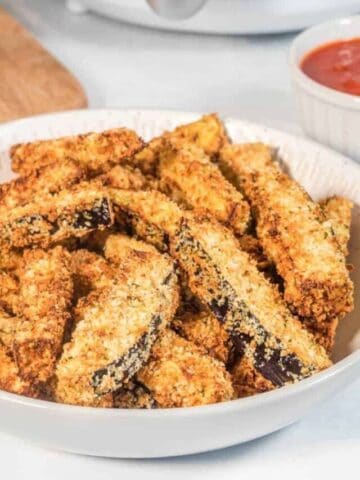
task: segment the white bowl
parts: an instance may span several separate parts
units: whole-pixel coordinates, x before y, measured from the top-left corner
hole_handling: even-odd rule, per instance
[[[251,440],[279,429],[299,419],[315,405],[344,388],[360,375],[360,317],[357,297],[355,312],[341,323],[334,358],[336,364],[327,370],[297,384],[249,398],[208,406],[175,409],[149,410],[98,409],[63,405],[27,398],[0,391],[0,428],[5,432],[19,436],[50,448],[91,455],[118,457],[157,457],[189,454],[216,449]],[[346,195],[360,206],[360,167],[342,156],[316,144],[290,135],[238,120],[228,119],[226,123],[229,133],[235,142],[260,140],[276,146],[291,174],[302,183],[312,196],[317,199],[333,194]],[[21,120],[0,126],[0,182],[12,177],[7,153],[9,146],[15,142],[104,129],[122,125],[133,128],[147,139],[179,124],[194,120],[199,115],[173,112],[139,111],[92,110],[60,113]],[[358,267],[353,276],[356,287],[356,292],[360,292],[360,214],[357,206],[354,213],[350,261]]]
[[[333,148],[360,162],[360,96],[351,95],[328,88],[313,80],[302,72],[300,65],[301,61],[306,53],[323,44],[336,40],[349,39],[360,36],[360,15],[324,23],[307,30],[295,38],[290,50],[290,65],[301,124],[306,134],[312,138]]]

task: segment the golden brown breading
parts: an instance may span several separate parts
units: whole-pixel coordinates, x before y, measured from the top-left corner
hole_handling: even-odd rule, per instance
[[[272,149],[262,144],[229,145],[221,151],[220,163],[233,170],[255,213],[257,224],[257,235],[267,255],[274,263],[278,272],[284,280],[284,298],[300,316],[313,318],[314,322],[321,323],[327,319],[343,316],[353,309],[353,289],[342,253],[331,229],[325,221],[321,208],[314,202],[300,185],[282,172],[278,164],[274,162]]]
[[[158,155],[167,139],[177,139],[188,143],[192,143],[199,147],[210,157],[215,157],[218,153],[221,147],[228,143],[228,138],[226,134],[224,126],[216,114],[206,115],[194,122],[180,126],[170,132],[165,132],[162,136],[152,139],[146,147],[134,156],[134,164],[140,168],[145,173],[153,173],[155,172],[158,159]]]
[[[19,296],[19,286],[17,278],[13,274],[0,270],[0,307],[5,309],[9,313],[15,313],[19,302],[18,294]]]
[[[70,311],[73,291],[73,285],[69,262],[70,254],[60,246],[48,251],[38,250],[29,250],[24,253],[24,266],[20,278],[20,308],[22,316],[21,320],[17,325],[14,340],[14,353],[22,378],[34,384],[42,384],[47,382],[54,374],[57,358],[61,352],[64,334],[70,317]]]
[[[136,380],[131,380],[125,385],[120,389],[113,394],[114,407],[116,408],[135,409],[150,409],[158,407],[157,403],[153,397],[151,393],[146,387]]]
[[[252,356],[256,369],[275,385],[279,386],[299,380],[327,367],[331,364],[323,348],[316,344],[313,338],[303,327],[297,318],[291,314],[275,286],[270,283],[258,269],[247,253],[240,250],[237,241],[230,231],[215,222],[197,217],[183,220],[178,232],[171,241],[171,253],[179,262],[181,267],[187,272],[190,288],[224,325],[237,349]]]
[[[95,178],[99,181],[105,186],[127,190],[138,190],[146,188],[147,181],[143,174],[141,173],[139,169],[129,167],[131,166],[117,165],[107,172]]]
[[[229,360],[231,347],[230,342],[229,335],[216,317],[210,312],[203,310],[199,312],[193,312],[189,311],[175,317],[172,323],[172,328],[180,335],[204,350],[207,354],[226,364]]]
[[[0,257],[0,269],[9,272],[16,274],[22,264],[22,250],[18,249],[2,249]]]
[[[30,173],[26,176],[17,178],[7,183],[0,185],[0,213],[13,208],[23,205],[30,202],[34,202],[39,195],[54,194],[75,184],[85,179],[85,171],[74,162],[68,159],[64,159],[61,163],[50,164]]]
[[[60,402],[83,405],[91,405],[97,402],[97,396],[116,390],[129,380],[142,366],[148,358],[152,346],[161,331],[171,320],[178,305],[178,294],[177,281],[173,263],[169,258],[155,251],[142,256],[132,256],[124,269],[118,268],[117,276],[112,285],[99,291],[95,290],[85,299],[80,301],[76,310],[76,325],[69,343],[65,344],[63,354],[58,364],[56,398]]]
[[[19,317],[10,315],[4,310],[0,307],[0,342],[7,350],[10,355],[12,355],[13,344],[15,332],[18,324],[20,320]]]
[[[80,237],[95,229],[102,229],[111,225],[113,221],[113,216],[110,202],[107,194],[103,188],[85,183],[68,190],[64,190],[52,197],[44,196],[36,202],[12,209],[0,218],[0,244],[5,248],[16,247],[20,248],[37,245],[45,247],[73,236]]]
[[[232,383],[237,398],[245,397],[272,390],[275,388],[273,384],[262,375],[254,366],[253,359],[246,354],[236,361],[231,370]]]
[[[205,354],[202,350],[192,343],[182,338],[168,328],[157,341],[152,350],[150,359],[146,365],[138,372],[137,377],[151,392],[158,405],[163,408],[184,407],[209,404],[233,399],[233,390],[230,377],[223,364],[215,359]]]
[[[116,272],[104,258],[97,254],[84,249],[75,250],[71,255],[70,266],[73,273],[75,300],[87,295],[93,290],[108,287],[116,276]]]
[[[123,234],[111,234],[106,240],[104,246],[104,254],[107,260],[108,260],[115,265],[123,265],[130,259],[131,264],[133,261],[132,256],[136,255],[140,259],[149,253],[156,254],[156,249],[151,245]]]
[[[167,250],[168,236],[174,233],[183,214],[180,208],[161,193],[156,191],[138,191],[138,192],[114,189],[109,189],[111,199],[113,203],[117,219],[120,223],[124,223],[131,226],[137,235],[141,238],[154,245],[161,250]]]
[[[27,381],[22,379],[19,375],[18,369],[14,360],[9,353],[7,347],[3,345],[0,340],[0,390],[4,390],[9,392],[27,396],[35,397],[37,395],[35,391]]]
[[[217,220],[233,229],[236,234],[242,235],[248,227],[250,219],[250,210],[249,205],[240,192],[224,178],[217,166],[211,162],[209,157],[196,145],[171,141],[161,151],[159,155],[158,173],[160,177],[163,191],[171,196],[174,201],[194,209],[204,209],[214,216]]]
[[[270,268],[271,264],[270,260],[267,258],[259,241],[254,235],[246,234],[238,237],[240,248],[249,254],[251,258],[255,261],[259,270],[264,270]]]
[[[323,200],[320,203],[326,218],[330,223],[338,243],[342,252],[346,257],[348,254],[348,243],[350,238],[351,212],[354,204],[349,200],[343,197],[334,196]]]
[[[92,175],[100,174],[107,171],[113,166],[123,162],[133,155],[143,147],[143,142],[134,131],[124,128],[119,128],[97,133],[93,132],[79,135],[32,142],[15,145],[11,148],[10,153],[13,171],[25,175],[45,165],[55,162],[60,163],[69,158],[77,163],[84,168]]]

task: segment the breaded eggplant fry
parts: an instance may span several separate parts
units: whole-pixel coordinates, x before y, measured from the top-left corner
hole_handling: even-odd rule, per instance
[[[189,311],[175,317],[172,323],[172,327],[179,335],[192,342],[200,348],[204,349],[207,354],[226,364],[229,360],[231,349],[231,343],[227,332],[217,318],[209,311],[203,310],[196,313]]]
[[[70,317],[70,309],[72,300],[73,286],[72,276],[69,263],[69,253],[60,246],[48,251],[38,250],[29,250],[24,253],[24,266],[20,278],[20,304],[22,316],[21,320],[17,325],[14,340],[14,353],[21,377],[32,384],[44,384],[50,380],[55,371],[56,362],[61,352],[64,336]]]
[[[159,151],[163,148],[164,143],[168,138],[181,140],[187,143],[192,143],[199,147],[210,157],[216,157],[221,148],[229,142],[224,126],[216,114],[206,115],[194,122],[179,126],[173,131],[164,133],[162,136],[155,138],[142,150],[134,156],[134,164],[138,167],[145,173],[155,174]]]
[[[147,181],[143,174],[141,173],[139,169],[129,167],[129,166],[117,165],[107,172],[95,178],[98,180],[105,186],[121,189],[128,190],[137,190],[144,189],[146,185]]]
[[[171,243],[171,253],[179,261],[180,265],[188,274],[189,287],[223,324],[238,351],[251,353],[256,369],[277,387],[299,380],[327,367],[331,364],[323,348],[316,344],[313,338],[289,311],[275,286],[270,283],[258,269],[247,253],[240,250],[237,241],[230,231],[215,222],[198,217],[194,219],[184,219],[177,233]]]
[[[68,188],[77,183],[85,179],[85,171],[72,160],[66,159],[60,163],[50,164],[23,177],[16,178],[10,182],[0,185],[0,212],[6,212],[6,210],[18,207],[30,202],[34,202],[38,196],[57,193],[62,190]]]
[[[136,380],[133,379],[126,384],[120,389],[113,394],[114,408],[137,409],[153,409],[158,407],[158,405],[150,391],[146,387]]]
[[[348,255],[348,244],[350,237],[351,213],[353,206],[353,202],[343,197],[335,196],[326,199],[320,202],[322,209],[327,220],[330,221],[335,236],[343,254],[346,256]]]
[[[278,272],[284,281],[284,297],[293,310],[302,317],[313,318],[314,323],[321,323],[330,318],[342,317],[353,309],[353,287],[346,267],[344,258],[330,226],[325,221],[323,213],[319,205],[313,201],[301,186],[282,171],[274,159],[273,149],[262,144],[229,145],[223,149],[220,156],[220,162],[227,169],[232,169],[238,180],[255,213],[257,224],[257,235],[267,255],[274,263]]]
[[[215,403],[233,399],[233,390],[230,376],[222,363],[207,355],[202,350],[192,343],[182,338],[167,328],[153,347],[150,359],[146,365],[138,372],[137,377],[151,392],[159,407],[166,408],[185,407]]]
[[[16,313],[19,301],[19,284],[17,278],[13,274],[0,270],[0,308],[4,309],[9,313],[13,314]]]
[[[111,199],[113,203],[117,220],[130,226],[139,237],[154,245],[158,248],[163,251],[167,250],[168,242],[168,237],[175,232],[183,213],[179,207],[167,197],[161,193],[156,191],[140,191],[138,192],[114,189],[109,189]]]
[[[80,249],[71,253],[70,266],[73,273],[73,277],[75,297],[75,301],[81,297],[88,295],[92,290],[101,289],[110,286],[116,276],[116,272],[104,258],[97,254],[84,249]]]
[[[111,205],[108,196],[102,188],[86,184],[80,184],[72,189],[63,191],[52,197],[44,197],[33,203],[29,203],[25,206],[15,208],[0,218],[0,245],[5,248],[37,246],[47,247],[72,236],[80,237],[95,229],[103,229],[113,224],[113,217]]]
[[[119,128],[97,133],[95,132],[73,136],[14,145],[10,150],[10,154],[12,161],[12,169],[23,176],[46,165],[56,162],[60,163],[67,159],[71,159],[88,171],[90,175],[95,175],[103,173],[107,171],[112,167],[123,162],[133,155],[143,147],[143,142],[134,131],[124,128]]]
[[[159,334],[172,319],[178,304],[178,294],[177,281],[173,262],[167,257],[155,252],[140,257],[133,256],[126,265],[126,269],[118,269],[116,279],[111,286],[99,291],[96,290],[78,304],[76,311],[76,325],[70,342],[65,344],[63,354],[58,364],[56,397],[58,401],[72,404],[85,405],[94,404],[97,396],[115,391],[128,381],[142,366],[147,361],[152,346]]]
[[[209,157],[196,145],[177,142],[168,142],[159,155],[158,173],[164,193],[169,194],[174,201],[194,209],[206,210],[220,222],[228,226],[238,235],[242,235],[247,230],[250,219],[250,210],[249,205],[240,192],[236,190],[234,186],[225,179],[216,165],[211,162]]]
[[[253,358],[245,354],[241,358],[236,361],[231,370],[232,383],[237,398],[241,398],[272,390],[275,388],[272,382],[268,380],[254,367]]]
[[[5,391],[22,395],[34,397],[37,396],[34,390],[28,382],[20,377],[17,366],[14,360],[9,353],[7,347],[3,345],[0,340],[0,390],[5,390]]]

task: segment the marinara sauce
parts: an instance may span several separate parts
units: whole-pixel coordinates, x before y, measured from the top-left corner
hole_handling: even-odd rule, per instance
[[[346,93],[360,96],[360,38],[352,38],[354,39],[337,41],[322,45],[306,54],[300,65],[303,72],[313,80],[327,87]]]

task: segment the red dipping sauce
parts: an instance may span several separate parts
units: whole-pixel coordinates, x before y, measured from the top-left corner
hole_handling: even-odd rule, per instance
[[[303,59],[300,66],[303,72],[313,80],[327,87],[349,94],[360,96],[360,38],[352,38],[354,39],[337,41],[325,44],[309,52]]]

